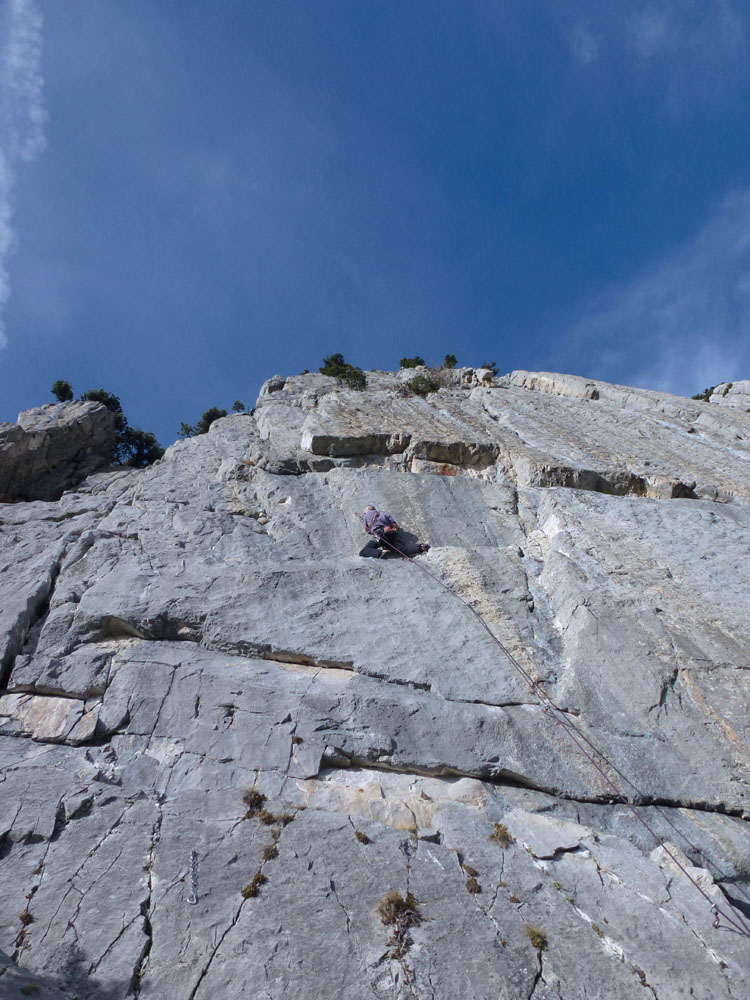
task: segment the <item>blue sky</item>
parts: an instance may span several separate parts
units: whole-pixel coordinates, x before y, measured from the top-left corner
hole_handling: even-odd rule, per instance
[[[557,370],[689,395],[714,382],[750,377],[750,6],[729,0],[522,0],[20,0],[0,0],[0,420],[15,420],[18,410],[47,401],[55,378],[68,378],[77,392],[101,386],[119,395],[131,423],[154,431],[165,446],[211,405],[252,404],[263,378],[317,368],[323,356],[336,350],[364,368],[395,368],[400,357],[417,353],[438,364],[448,351],[467,365],[494,358],[500,369]]]

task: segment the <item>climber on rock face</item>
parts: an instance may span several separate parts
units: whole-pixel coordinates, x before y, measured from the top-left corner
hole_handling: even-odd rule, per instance
[[[363,521],[364,529],[371,537],[359,553],[363,557],[384,558],[390,553],[410,557],[429,550],[429,544],[408,542],[400,537],[397,523],[388,513],[378,511],[373,505],[368,505],[360,516]]]

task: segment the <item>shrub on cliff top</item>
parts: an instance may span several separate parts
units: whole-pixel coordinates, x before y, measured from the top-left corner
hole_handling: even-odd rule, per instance
[[[415,356],[410,358],[406,357],[400,359],[399,365],[401,369],[414,368],[425,365],[424,359],[420,356]]]
[[[710,396],[714,392],[715,386],[711,386],[704,389],[702,393],[698,393],[690,397],[695,400],[709,401]]]
[[[179,435],[181,437],[192,437],[207,433],[212,423],[216,420],[227,416],[227,411],[216,407],[212,407],[203,413],[200,419],[196,425],[190,425],[184,422],[181,425]]]
[[[342,384],[352,389],[363,390],[367,387],[367,379],[362,369],[347,363],[341,353],[335,353],[323,358],[323,364],[319,369],[320,373],[326,375],[334,377]]]
[[[437,378],[431,375],[425,375],[419,374],[408,380],[405,384],[406,389],[412,394],[425,397],[430,393],[437,391],[441,386]]]
[[[144,431],[130,426],[123,412],[119,397],[103,389],[88,389],[80,395],[80,400],[100,403],[113,413],[115,422],[115,441],[111,458],[113,463],[139,468],[147,466],[162,457],[164,452],[153,433]],[[60,402],[73,400],[73,391],[69,381],[60,379],[55,381],[52,387],[52,392]]]
[[[59,402],[65,402],[73,400],[73,391],[70,383],[66,380],[58,379],[53,384],[50,390]]]

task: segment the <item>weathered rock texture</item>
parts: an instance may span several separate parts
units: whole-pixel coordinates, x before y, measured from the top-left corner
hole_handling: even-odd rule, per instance
[[[21,412],[16,424],[0,423],[0,501],[9,501],[20,498],[27,500],[57,500],[62,493],[110,462],[115,438],[114,415],[99,402],[71,402],[46,405]]]
[[[218,420],[207,435],[175,444],[150,470],[98,474],[58,501],[0,506],[0,655],[3,689],[0,699],[0,857],[4,902],[0,919],[0,995],[89,1000],[248,998],[535,998],[738,998],[747,994],[750,942],[725,923],[713,929],[710,901],[741,920],[750,914],[747,655],[750,534],[750,415],[741,410],[548,373],[515,372],[487,383],[459,370],[427,399],[404,395],[404,374],[370,373],[367,392],[345,391],[325,376],[276,377],[265,384],[254,413]],[[620,773],[597,760],[631,798],[659,841],[637,822],[468,611],[419,565],[471,604],[559,709]],[[353,512],[369,502],[387,510],[432,549],[412,565],[399,559],[361,560],[356,554],[365,537]],[[391,890],[414,899],[396,924],[384,925],[377,905]],[[681,873],[660,840],[702,886],[708,902]]]
[[[721,383],[714,388],[714,391],[709,398],[711,402],[715,402],[720,404],[743,409],[746,412],[750,412],[750,380],[743,380],[732,383]]]

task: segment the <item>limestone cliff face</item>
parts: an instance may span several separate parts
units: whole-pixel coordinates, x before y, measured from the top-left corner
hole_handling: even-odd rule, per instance
[[[750,914],[748,619],[750,563],[750,413],[734,408],[547,373],[514,372],[491,383],[460,369],[426,399],[404,394],[405,373],[370,373],[366,392],[350,392],[320,374],[270,379],[253,414],[223,418],[206,435],[176,444],[149,470],[96,474],[58,501],[0,505],[0,756],[0,857],[4,902],[0,915],[0,998],[37,986],[39,998],[364,998],[727,998],[744,996],[750,970],[750,942],[723,919],[713,928],[712,902],[738,922]],[[433,548],[415,561],[360,559],[363,530],[353,513],[373,502]],[[476,609],[556,710],[551,713],[472,615],[438,580]],[[616,798],[607,777],[627,794],[658,840]]]
[[[115,419],[113,413],[100,403],[76,401],[67,403],[49,404],[20,413],[16,424],[0,423],[0,503],[17,499],[44,500],[57,499],[65,489],[71,488],[88,475],[109,464],[115,440]]]

